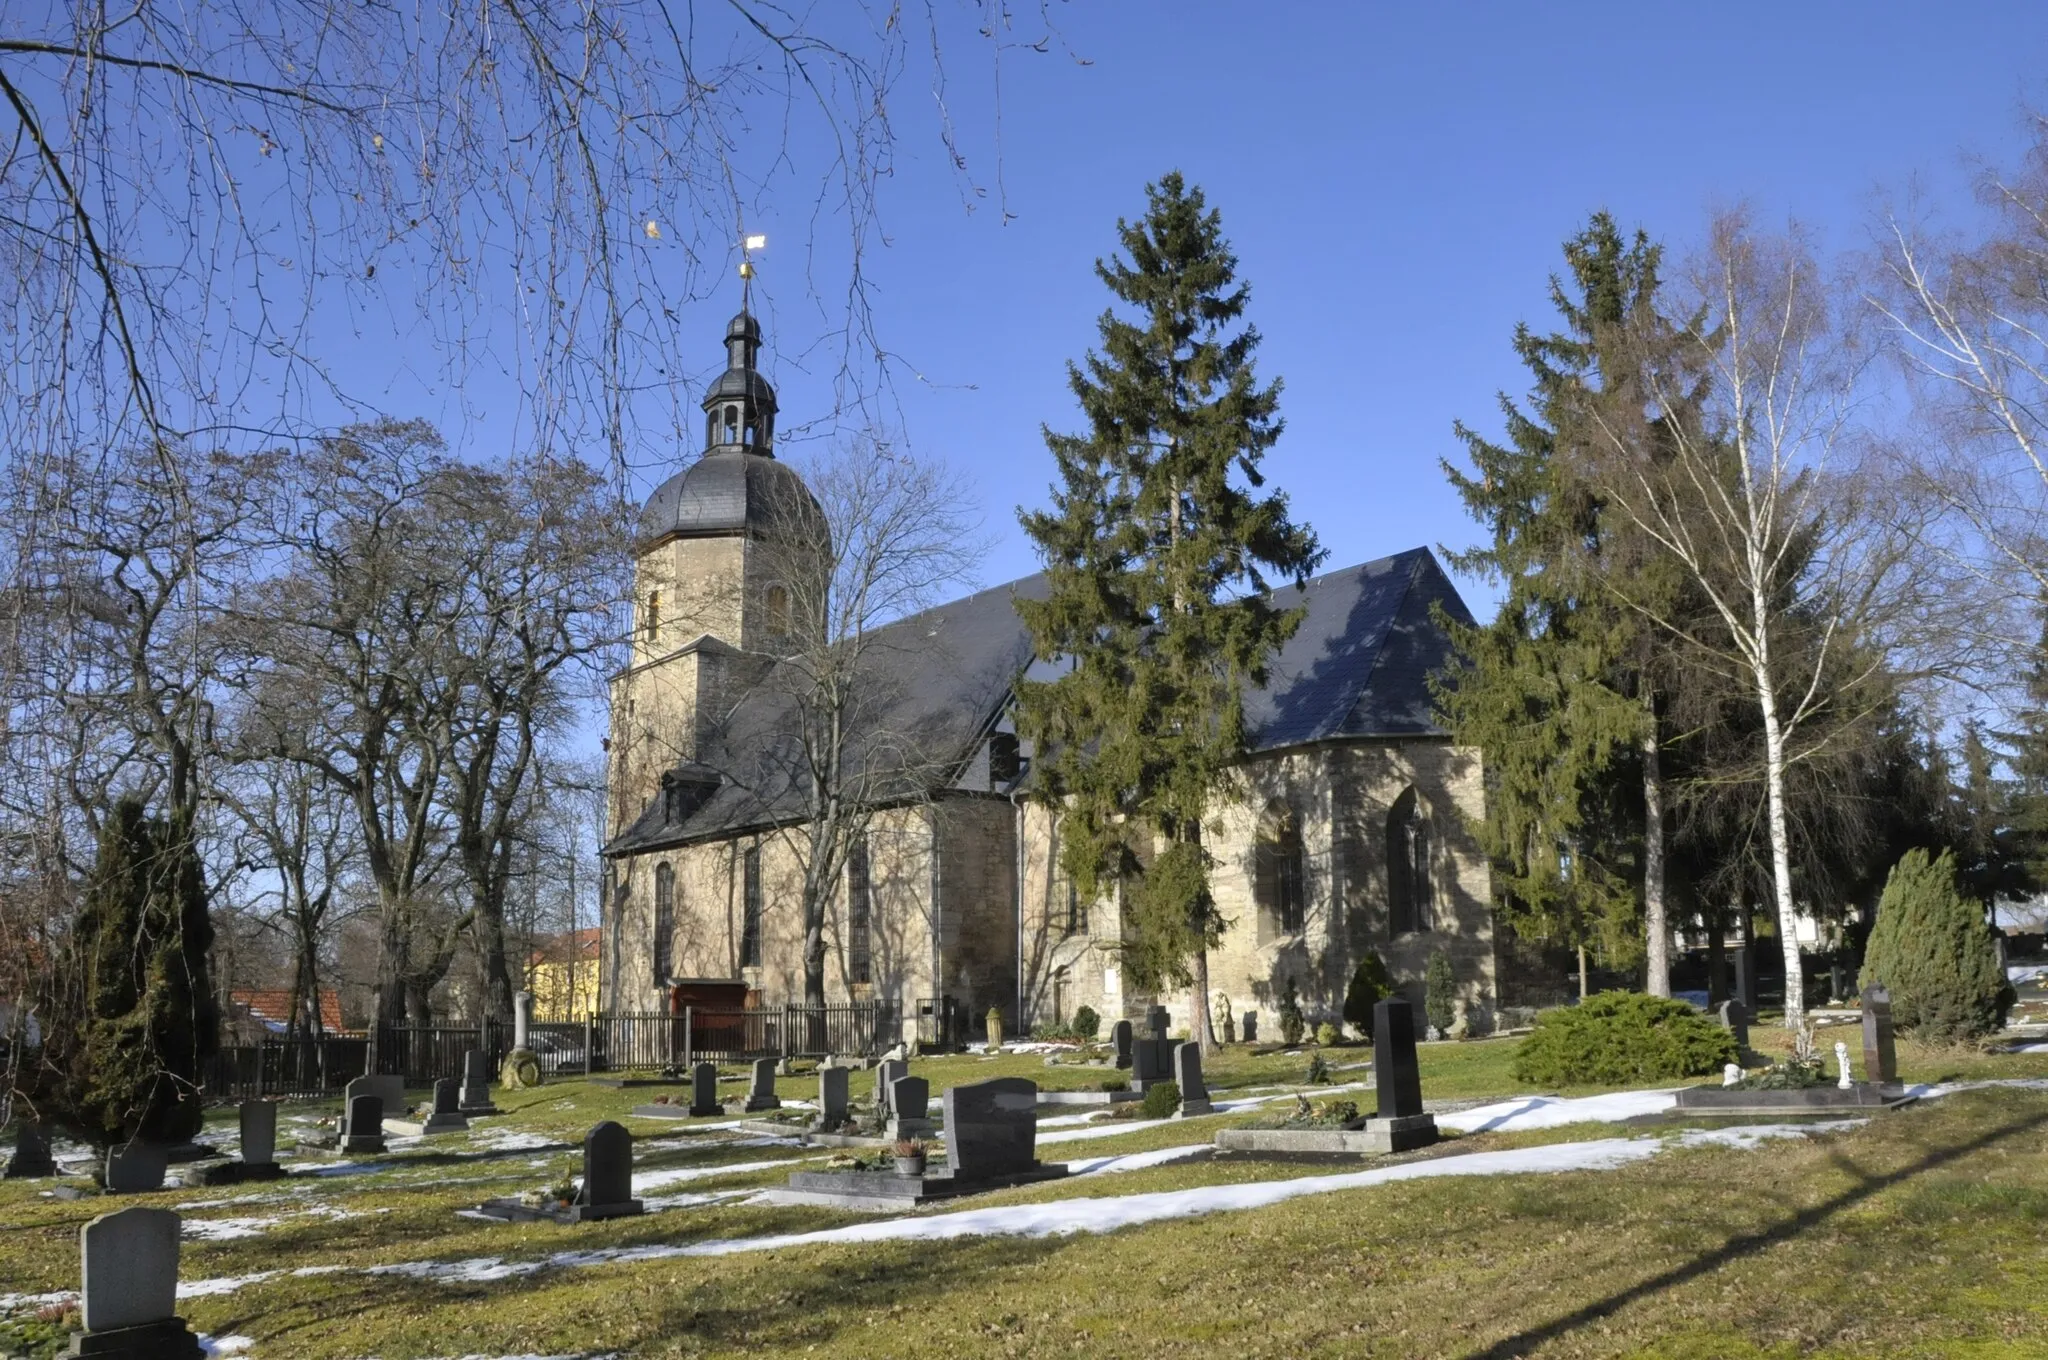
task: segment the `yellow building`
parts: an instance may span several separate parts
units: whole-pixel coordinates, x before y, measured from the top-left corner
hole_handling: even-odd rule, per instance
[[[534,949],[529,959],[527,988],[533,995],[533,1019],[543,1022],[572,1022],[586,1019],[599,1011],[601,991],[601,930],[595,927],[551,937]]]

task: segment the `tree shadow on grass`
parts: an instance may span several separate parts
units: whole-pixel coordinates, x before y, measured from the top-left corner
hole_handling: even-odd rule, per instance
[[[1534,1349],[1578,1329],[1605,1320],[1633,1302],[1685,1284],[1735,1261],[1792,1239],[1890,1187],[1984,1149],[2013,1136],[2048,1126],[2048,1112],[1995,1128],[1958,1145],[1931,1151],[1914,1163],[1882,1175],[1867,1175],[1838,1153],[1833,1164],[1859,1182],[1836,1196],[1764,1229],[1734,1237],[1716,1249],[1539,1326],[1512,1335],[1470,1354],[1467,1360],[1515,1360]]]

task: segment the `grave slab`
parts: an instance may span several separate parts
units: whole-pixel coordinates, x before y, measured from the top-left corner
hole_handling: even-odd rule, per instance
[[[615,1121],[605,1121],[595,1126],[585,1138],[582,1182],[574,1201],[566,1206],[529,1204],[517,1199],[489,1199],[478,1206],[478,1211],[488,1216],[514,1222],[547,1221],[569,1224],[640,1215],[644,1213],[644,1203],[630,1197],[633,1158],[631,1133]]]
[[[1796,1117],[1860,1117],[1899,1108],[1916,1100],[1898,1083],[1875,1084],[1859,1081],[1844,1089],[1833,1083],[1796,1090],[1749,1090],[1712,1086],[1685,1088],[1678,1093],[1673,1108],[1673,1114]]]

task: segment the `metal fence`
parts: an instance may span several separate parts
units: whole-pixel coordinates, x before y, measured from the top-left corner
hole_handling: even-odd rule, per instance
[[[271,1097],[313,1099],[339,1093],[348,1082],[365,1074],[370,1041],[361,1036],[325,1036],[318,1038],[266,1039],[259,1044],[224,1046],[209,1058],[202,1081],[208,1099],[237,1100]]]

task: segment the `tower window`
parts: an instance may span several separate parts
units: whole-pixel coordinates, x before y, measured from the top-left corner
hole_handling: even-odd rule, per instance
[[[659,591],[650,591],[647,597],[644,610],[643,627],[646,640],[651,643],[658,639],[660,620],[661,598]]]
[[[655,915],[653,949],[653,979],[656,987],[665,987],[673,972],[672,947],[674,927],[673,893],[674,875],[669,863],[661,863],[655,871]]]
[[[871,885],[867,841],[864,835],[853,841],[849,848],[846,872],[848,908],[848,982],[855,984],[871,983]]]
[[[1306,856],[1299,825],[1291,809],[1276,803],[1263,818],[1253,853],[1254,898],[1258,906],[1281,935],[1301,932],[1305,921]]]
[[[1389,924],[1392,935],[1430,930],[1434,914],[1434,888],[1431,867],[1431,830],[1426,810],[1412,785],[1397,798],[1388,815],[1386,834],[1389,896]]]
[[[740,967],[760,967],[762,960],[762,895],[760,849],[755,845],[744,852],[742,863],[743,913],[739,958]]]
[[[769,585],[765,592],[766,627],[770,636],[783,637],[791,634],[791,605],[789,592],[786,587],[778,583]]]

